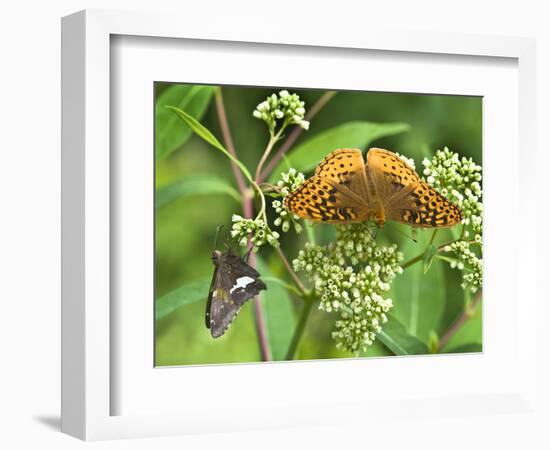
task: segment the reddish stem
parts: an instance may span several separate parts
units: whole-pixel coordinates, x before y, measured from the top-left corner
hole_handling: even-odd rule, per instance
[[[225,146],[230,154],[237,159],[237,155],[230,130],[225,110],[221,88],[216,91],[215,99],[216,109],[220,126],[224,140]],[[237,165],[233,161],[229,161],[240,192],[244,200],[247,194],[247,189],[244,177]]]
[[[280,247],[276,247],[276,250],[286,269],[289,274],[302,293],[306,293],[308,291],[297,275],[294,271],[288,260],[284,254]]]
[[[264,361],[271,361],[272,358],[267,337],[265,319],[263,308],[260,297],[259,295],[254,298],[254,311],[256,326],[259,342],[262,359]],[[252,267],[256,267],[256,256],[254,252],[251,252],[249,257],[248,264]]]
[[[466,305],[465,310],[449,328],[441,338],[439,341],[439,349],[444,348],[452,337],[462,326],[466,321],[472,317],[473,312],[479,303],[482,299],[482,291],[480,288],[476,293],[470,305]]]
[[[267,336],[263,307],[259,295],[254,298],[255,319],[261,355],[263,361],[271,361],[272,359]],[[216,95],[216,108],[225,146],[232,155],[237,159],[237,153],[234,145],[225,110],[221,88],[218,88]],[[252,197],[249,193],[242,174],[235,163],[231,160],[231,166],[243,200],[243,213],[244,217],[249,219],[253,217],[253,208]],[[252,267],[256,267],[256,256],[251,252],[248,263]]]
[[[303,131],[302,127],[296,126],[291,132],[270,161],[266,165],[265,169],[261,173],[258,182],[265,180],[285,154],[294,144]],[[311,120],[333,97],[337,93],[334,91],[326,91],[308,111],[305,116],[305,120]]]

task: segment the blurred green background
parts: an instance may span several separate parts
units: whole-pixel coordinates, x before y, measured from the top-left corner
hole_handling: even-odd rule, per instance
[[[251,301],[246,304],[224,336],[214,341],[204,323],[205,306],[213,267],[210,258],[218,225],[226,225],[217,245],[221,248],[231,226],[231,214],[242,214],[240,202],[222,190],[206,193],[199,187],[182,193],[177,190],[178,182],[191,176],[204,175],[217,177],[236,187],[227,157],[190,132],[183,145],[167,144],[178,148],[167,154],[157,139],[156,187],[158,193],[172,190],[172,194],[160,202],[157,194],[156,223],[156,299],[169,302],[179,294],[195,291],[200,300],[167,311],[156,320],[155,365],[173,365],[259,361],[260,357]],[[410,125],[408,131],[378,139],[367,145],[389,149],[414,159],[418,169],[423,158],[446,146],[463,156],[471,157],[480,165],[482,161],[482,101],[480,97],[340,91],[312,121],[309,131],[302,132],[296,146],[331,128],[353,121],[366,121],[380,123],[398,122]],[[392,313],[404,326],[408,332],[428,345],[431,339],[444,333],[462,312],[469,298],[460,287],[461,273],[436,259],[426,275],[421,264],[413,265],[393,282],[390,295],[394,303]],[[269,95],[282,88],[227,87],[222,89],[228,119],[238,156],[253,173],[269,139],[265,123],[252,117],[255,107]],[[263,299],[269,326],[278,326],[277,346],[286,347],[294,329],[301,303],[276,283],[269,282]],[[297,352],[298,359],[340,358],[352,355],[336,349],[330,334],[337,316],[314,310]],[[432,234],[428,231],[419,231],[416,244],[410,237],[410,227],[388,222],[376,237],[383,243],[397,243],[406,260],[424,250]],[[481,307],[449,341],[444,351],[478,351],[482,348]],[[222,138],[213,96],[199,89],[194,104],[179,104],[181,108],[195,117],[222,142]],[[160,111],[164,104],[178,102],[177,93],[168,94],[174,84],[156,83],[157,113],[156,133],[168,121],[173,121],[175,114]],[[261,272],[264,277],[288,277],[279,260],[270,248],[262,248],[259,253],[262,263]],[[293,260],[305,237],[282,233],[281,245],[289,260]],[[325,91],[284,88],[301,96],[309,108]],[[316,225],[315,229],[319,242],[329,241],[335,234],[331,225]],[[393,354],[378,341],[366,352],[368,357]],[[452,230],[442,230],[437,236],[436,244],[451,238]],[[186,128],[178,118],[171,127]],[[326,155],[335,148],[322,149]],[[270,221],[274,217],[269,207]],[[348,146],[344,141],[339,147]]]

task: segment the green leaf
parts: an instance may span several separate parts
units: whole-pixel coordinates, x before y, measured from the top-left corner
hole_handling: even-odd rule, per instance
[[[445,291],[444,295],[445,299],[445,303],[437,330],[440,335],[443,335],[448,329],[457,319],[461,315],[464,310],[465,304],[465,294],[460,285],[462,281],[462,272],[456,269],[452,269],[447,262],[441,264],[444,278],[444,287]],[[435,258],[439,260],[439,255]]]
[[[428,347],[431,353],[438,353],[439,349],[439,337],[438,335],[435,331],[431,330],[429,334],[428,341]]]
[[[358,148],[363,149],[376,139],[397,134],[409,130],[409,125],[402,123],[376,123],[361,121],[353,121],[331,128],[316,135],[302,144],[297,146],[288,153],[286,162],[281,161],[275,168],[269,178],[273,181],[277,180],[288,165],[302,172],[311,172],[321,160],[329,153],[339,148]]]
[[[391,295],[394,305],[391,313],[406,326],[409,333],[417,337],[424,342],[428,343],[430,330],[438,330],[445,303],[445,282],[443,270],[443,263],[435,258],[428,273],[424,273],[422,261],[407,267],[404,272],[396,277],[391,286]],[[419,231],[417,241],[408,240],[402,244],[401,249],[405,255],[405,261],[414,256],[425,253],[425,249],[429,246],[430,237],[428,231]]]
[[[226,194],[230,196],[238,202],[240,202],[241,198],[238,192],[225,180],[215,176],[207,175],[196,175],[183,178],[176,182],[158,189],[156,193],[156,208],[161,207],[179,198],[193,195],[216,194]]]
[[[157,299],[155,303],[155,316],[156,320],[160,319],[171,313],[182,306],[190,304],[207,298],[211,281],[211,277],[207,278],[201,278],[191,282],[187,283]]]
[[[274,281],[275,276],[270,270],[267,264],[257,257],[258,272],[262,275],[262,279],[267,286],[267,290],[261,292],[262,303],[264,310],[267,333],[273,359],[276,360],[285,360],[286,352],[290,344],[296,323],[292,301],[286,289],[278,281]]]
[[[209,130],[193,117],[180,109],[172,106],[167,106],[166,108],[174,112],[178,116],[200,137],[214,147],[221,151],[240,168],[242,172],[251,183],[253,182],[251,174],[243,163],[228,152],[228,151]]]
[[[443,353],[476,353],[481,352],[483,351],[482,344],[480,343],[476,343],[472,342],[470,343],[462,344],[449,349],[444,350]]]
[[[382,330],[377,334],[377,339],[396,355],[428,354],[430,352],[427,346],[421,341],[407,332],[403,324],[391,315],[388,315],[388,321],[382,326]]]
[[[432,263],[435,256],[438,252],[438,247],[433,244],[431,244],[426,250],[424,254],[423,261],[423,269],[425,275],[428,271]]]
[[[464,346],[462,345],[478,342],[482,342],[483,338],[482,302],[481,301],[472,309],[470,305],[471,312],[469,313],[472,314],[452,336],[447,342],[445,346],[442,350],[442,352],[448,352],[448,349],[458,348]],[[469,294],[465,292],[464,294],[467,298]]]
[[[292,291],[293,292],[297,295],[301,295],[300,291],[293,285],[290,284],[284,281],[279,278],[271,276],[262,276],[263,281],[277,284],[282,287],[288,291]]]
[[[165,106],[172,105],[186,111],[193,116],[199,119],[204,115],[214,92],[215,87],[209,86],[204,86],[175,84],[167,88],[157,99],[155,111],[155,134],[156,158],[161,159],[165,158],[188,140],[192,133],[191,128],[180,123],[177,119]]]

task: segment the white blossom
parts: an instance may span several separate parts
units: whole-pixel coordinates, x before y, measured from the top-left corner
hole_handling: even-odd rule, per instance
[[[306,111],[305,106],[305,102],[300,100],[300,97],[296,94],[291,94],[286,90],[281,90],[278,95],[273,94],[258,105],[252,115],[256,118],[262,120],[266,123],[271,134],[274,136],[278,121],[282,121],[281,127],[284,128],[289,125],[297,125],[308,131],[310,123],[304,119]]]
[[[386,313],[392,308],[392,300],[383,296],[389,290],[390,284],[402,268],[398,265],[404,256],[394,246],[382,246],[373,241],[369,223],[338,225],[336,240],[328,245],[313,245],[308,243],[293,262],[294,270],[304,272],[313,284],[316,294],[321,299],[319,308],[327,312],[335,311],[340,313],[340,319],[336,321],[332,335],[338,348],[350,351],[356,354],[367,349],[373,342],[382,325],[387,319]]]
[[[233,226],[232,224],[231,236],[237,241],[239,245],[244,247],[248,245],[249,237],[252,243],[254,253],[263,245],[267,243],[275,247],[279,247],[279,233],[270,229],[262,219],[247,219],[235,214],[232,217]]]
[[[282,231],[285,232],[289,231],[291,225],[293,225],[295,230],[298,235],[302,230],[302,226],[299,222],[299,216],[295,215],[284,206],[282,201],[278,200],[273,200],[272,205],[278,217],[274,221],[275,226],[281,227]],[[305,181],[305,177],[303,173],[296,171],[293,167],[285,173],[281,173],[281,179],[277,182],[277,186],[281,194],[285,196],[296,189]]]
[[[462,289],[469,289],[473,292],[477,291],[482,285],[482,271],[483,267],[481,255],[483,216],[482,193],[481,185],[482,177],[482,168],[470,158],[460,158],[458,154],[445,147],[442,151],[438,150],[431,161],[426,159],[423,162],[424,169],[423,173],[427,176],[427,182],[440,192],[445,192],[450,200],[462,209],[464,217],[462,223],[464,228],[458,241],[446,246],[444,251],[451,254],[449,261],[451,267],[463,271]],[[472,232],[474,239],[469,239]],[[471,247],[477,247],[474,251]]]

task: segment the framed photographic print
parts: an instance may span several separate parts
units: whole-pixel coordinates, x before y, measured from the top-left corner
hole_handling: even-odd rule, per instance
[[[242,87],[157,83],[155,87],[156,202],[155,215],[156,300],[155,362],[157,366],[258,361],[477,352],[482,351],[482,169],[482,97],[474,96]],[[431,151],[428,143],[457,139]],[[400,150],[402,154],[372,146],[373,143]],[[447,148],[463,145],[462,155]],[[265,150],[258,152],[263,137]],[[192,139],[193,126],[199,139]]]
[[[227,26],[208,32],[194,23],[183,30],[175,19],[165,15],[87,11],[63,18],[63,431],[86,440],[253,429],[381,419],[390,422],[406,415],[421,417],[478,416],[512,411],[525,419],[536,414],[535,355],[518,344],[536,332],[529,322],[537,294],[516,288],[530,270],[518,263],[536,252],[533,238],[512,239],[501,223],[518,214],[534,223],[531,171],[536,160],[519,156],[533,146],[534,46],[530,39],[384,33],[287,35],[283,38]]]

